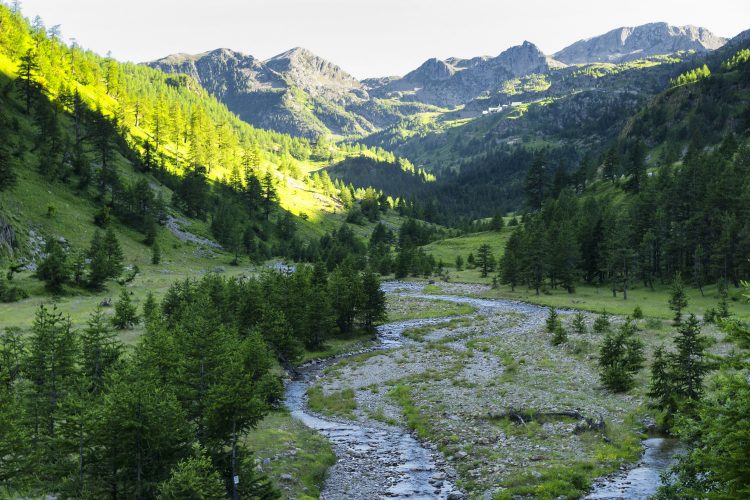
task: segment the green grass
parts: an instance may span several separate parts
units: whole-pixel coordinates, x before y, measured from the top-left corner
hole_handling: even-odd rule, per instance
[[[406,420],[407,426],[416,432],[420,439],[428,439],[432,434],[427,416],[423,415],[415,405],[411,393],[411,389],[408,385],[402,384],[398,384],[389,390],[388,395],[399,405],[403,412]]]
[[[394,300],[400,302],[402,306],[406,306],[404,309],[396,311],[390,311],[388,315],[388,321],[392,322],[416,319],[428,319],[459,316],[471,314],[476,311],[476,307],[466,304],[457,304],[452,302],[440,300],[434,300],[414,299],[406,297],[394,298]]]
[[[313,411],[328,416],[336,416],[354,420],[355,417],[353,412],[357,407],[354,392],[351,388],[325,395],[320,386],[311,386],[307,392],[309,408]]]
[[[407,329],[402,332],[402,336],[419,342],[423,341],[427,334],[438,329],[442,329],[453,330],[461,326],[465,326],[471,323],[472,320],[465,318],[456,318],[447,322],[421,326]]]
[[[260,466],[282,492],[284,498],[295,499],[317,499],[321,492],[328,468],[335,463],[335,456],[328,441],[322,436],[284,411],[278,411],[270,414],[245,436],[245,442],[255,453],[256,458],[260,460]],[[287,481],[280,478],[283,474],[288,474],[293,478]]]
[[[309,361],[316,359],[321,359],[338,356],[350,352],[371,347],[375,343],[371,334],[367,333],[355,335],[351,337],[341,338],[334,338],[326,340],[320,349],[313,351],[305,351],[302,357],[297,363],[301,365]]]
[[[476,251],[482,244],[489,244],[496,258],[503,252],[506,243],[512,231],[511,228],[506,228],[500,231],[491,231],[471,234],[454,238],[450,238],[437,241],[423,247],[426,252],[434,257],[436,261],[442,260],[446,266],[454,267],[456,256],[461,255],[465,264],[469,254],[473,252],[476,257]]]
[[[540,305],[600,312],[605,309],[608,313],[625,316],[631,314],[638,304],[646,317],[668,319],[673,318],[673,312],[667,307],[671,289],[667,286],[660,286],[653,290],[643,287],[637,287],[628,291],[628,300],[623,300],[622,293],[618,292],[617,297],[613,297],[611,291],[606,286],[602,287],[578,285],[574,294],[569,294],[564,289],[548,290],[537,296],[534,290],[529,290],[522,286],[517,287],[513,293],[508,286],[501,286],[497,289],[488,291],[484,296],[492,298],[500,298],[513,299]],[[708,309],[716,306],[719,299],[715,285],[704,288],[704,296],[696,289],[686,289],[689,304],[686,310],[700,316]],[[729,303],[730,311],[738,317],[744,319],[750,319],[750,305],[741,299],[741,290],[730,290],[731,299]],[[479,278],[470,282],[482,282]],[[489,280],[484,279],[485,284]]]

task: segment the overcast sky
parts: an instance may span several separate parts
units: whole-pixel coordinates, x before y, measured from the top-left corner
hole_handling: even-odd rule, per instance
[[[631,26],[656,21],[703,26],[722,36],[730,37],[750,27],[750,2],[746,0],[714,0],[710,2],[689,0],[632,0],[613,2],[598,0],[366,0],[118,0],[22,0],[22,9],[26,17],[41,16],[47,26],[61,25],[63,37],[75,37],[80,45],[102,54],[109,52],[118,59],[140,62],[156,59],[175,52],[198,53],[220,47],[227,47],[265,59],[295,46],[302,46],[335,63],[358,78],[404,74],[431,57],[495,55],[528,39],[550,54],[577,40],[597,35],[620,26]]]

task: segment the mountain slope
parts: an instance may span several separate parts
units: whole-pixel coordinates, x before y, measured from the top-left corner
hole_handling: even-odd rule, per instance
[[[612,30],[600,36],[578,41],[554,54],[555,59],[566,64],[587,64],[599,62],[619,63],[651,56],[666,55],[682,51],[705,52],[719,48],[726,43],[726,39],[715,35],[705,28],[690,26],[673,26],[662,22],[632,27],[623,27]]]

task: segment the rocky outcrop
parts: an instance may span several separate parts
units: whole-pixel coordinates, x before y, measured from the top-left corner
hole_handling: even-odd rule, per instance
[[[598,62],[606,62],[617,63],[651,56],[672,54],[679,51],[689,51],[704,52],[717,49],[726,43],[727,39],[714,35],[709,29],[693,26],[674,26],[662,22],[647,24],[635,27],[620,27],[599,36],[579,41],[554,54],[554,59],[567,64],[586,64]]]

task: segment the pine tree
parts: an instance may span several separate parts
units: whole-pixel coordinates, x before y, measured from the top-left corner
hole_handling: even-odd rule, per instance
[[[41,88],[36,79],[39,69],[38,56],[34,50],[30,48],[19,59],[16,81],[25,103],[25,111],[27,115],[31,112],[32,99],[38,94]]]
[[[562,324],[558,321],[552,336],[551,341],[551,345],[557,346],[567,342],[567,333]]]
[[[120,276],[123,270],[123,253],[113,229],[111,227],[107,229],[104,238],[103,245],[104,251],[107,257],[107,276],[111,278],[116,278]]]
[[[575,332],[579,334],[585,334],[586,330],[585,315],[579,311],[574,316],[572,322],[572,327]]]
[[[193,456],[182,460],[171,470],[169,479],[158,487],[159,493],[157,498],[161,500],[171,500],[194,499],[198,500],[222,498],[226,496],[225,488],[221,476],[215,468],[205,450],[199,445],[194,445]]]
[[[115,312],[111,322],[116,328],[121,330],[129,328],[137,324],[138,323],[138,319],[136,307],[132,303],[128,289],[122,287],[119,299],[115,304]]]
[[[595,320],[593,325],[593,329],[595,333],[603,333],[609,330],[610,326],[610,321],[606,311],[602,311],[599,316]]]
[[[67,254],[59,243],[54,238],[49,238],[46,243],[44,250],[46,255],[43,261],[39,265],[37,269],[37,275],[41,280],[45,282],[47,289],[54,293],[60,293],[63,289],[63,285],[69,282],[70,278],[70,267],[67,260]]]
[[[78,352],[78,339],[69,319],[58,312],[55,305],[50,311],[45,305],[40,305],[34,320],[28,345],[28,358],[25,364],[25,375],[33,383],[29,404],[33,422],[35,438],[39,439],[43,437],[53,438],[58,421],[58,410],[60,403],[71,389],[76,372],[76,360]]]
[[[520,230],[514,230],[506,244],[505,251],[500,261],[500,279],[502,283],[507,284],[511,286],[511,291],[515,291],[516,285],[521,281],[522,275],[522,259],[521,252],[522,238]]]
[[[691,402],[695,402],[699,400],[703,391],[703,379],[709,368],[707,361],[705,360],[707,344],[707,339],[702,335],[699,323],[694,314],[690,314],[687,320],[678,327],[678,333],[674,340],[677,351],[674,360],[674,382],[678,390],[678,394]]]
[[[642,367],[644,358],[643,353],[643,342],[636,337],[637,327],[629,318],[616,333],[607,333],[601,346],[599,358],[600,378],[604,386],[615,392],[626,392],[632,387],[635,375]]]
[[[360,307],[360,311],[363,327],[368,331],[373,331],[376,323],[386,318],[386,299],[385,294],[380,287],[380,281],[376,275],[367,267],[362,274],[362,303]]]
[[[149,323],[154,320],[159,312],[158,305],[152,292],[149,291],[143,304],[142,310],[144,323],[148,326]]]
[[[542,153],[536,155],[528,171],[525,179],[524,188],[527,206],[532,210],[540,210],[548,191],[549,179],[549,175],[546,168],[546,161]]]
[[[477,253],[476,262],[480,269],[482,278],[488,277],[489,272],[493,271],[495,266],[495,260],[492,254],[491,247],[485,243],[478,248]]]
[[[554,333],[557,329],[558,325],[560,325],[560,321],[559,316],[557,312],[553,307],[548,307],[548,314],[545,325],[547,333]]]
[[[116,364],[120,359],[123,351],[123,347],[116,334],[110,327],[109,322],[101,309],[97,307],[90,317],[86,328],[82,330],[81,338],[82,350],[81,369],[83,376],[88,380],[90,392],[99,393],[103,389],[105,376]]]
[[[159,244],[155,241],[152,246],[151,264],[156,265],[160,264],[161,260],[161,252]]]
[[[463,267],[464,261],[461,255],[457,255],[455,259],[455,265],[456,271],[462,271]]]
[[[677,273],[674,278],[670,289],[669,308],[675,312],[673,323],[676,326],[680,326],[682,319],[682,311],[687,307],[688,303],[680,273]]]
[[[7,190],[15,186],[17,179],[14,167],[14,164],[4,145],[0,145],[0,192]]]
[[[651,370],[651,380],[649,388],[648,396],[654,401],[653,405],[665,412],[668,428],[672,415],[676,412],[677,406],[675,398],[675,392],[674,379],[670,357],[665,351],[663,346],[658,346],[654,353]]]

